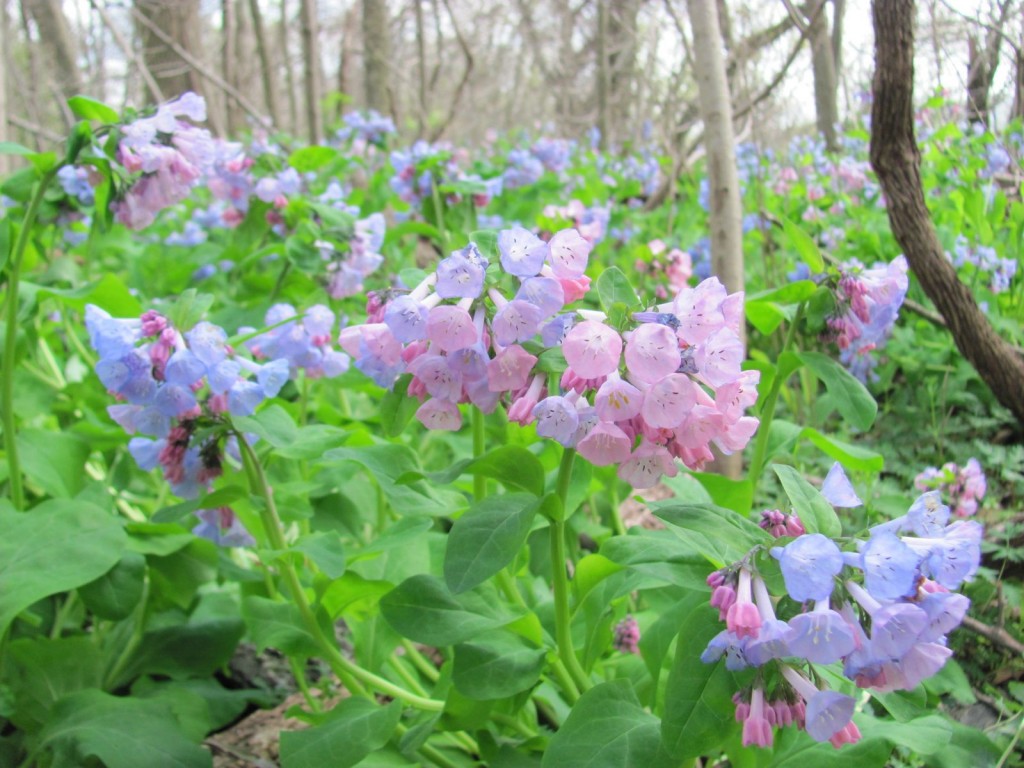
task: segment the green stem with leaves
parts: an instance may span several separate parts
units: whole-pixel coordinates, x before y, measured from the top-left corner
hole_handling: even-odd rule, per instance
[[[38,181],[22,222],[7,271],[7,279],[4,348],[2,362],[0,393],[2,400],[2,423],[4,435],[4,445],[7,461],[11,500],[16,510],[23,510],[25,505],[24,492],[16,439],[16,426],[13,406],[15,359],[17,342],[20,274],[23,259],[40,206],[49,185],[62,165],[56,165]]]
[[[773,420],[779,394],[786,377],[779,374],[783,356],[792,349],[797,327],[802,319],[806,303],[801,302],[789,326],[783,347],[776,359],[776,371],[769,390],[759,413],[760,422],[750,466],[748,476],[755,491],[762,473],[767,456],[767,448],[771,424]]]
[[[294,563],[287,555],[288,546],[274,499],[261,463],[252,448],[241,433],[235,432],[253,492],[260,496],[264,503],[260,511],[261,521],[272,549],[286,555],[281,557],[279,567],[292,599],[298,610],[305,630],[314,638],[332,669],[346,687],[356,695],[370,696],[369,688],[423,710],[439,712],[444,709],[444,702],[414,694],[388,680],[366,670],[343,656],[333,638],[327,637],[316,618],[312,607],[306,595]]]
[[[592,688],[592,681],[580,664],[574,650],[571,633],[571,620],[568,597],[569,591],[566,564],[565,536],[566,530],[565,520],[570,514],[567,505],[569,486],[576,453],[574,449],[564,448],[556,483],[556,493],[562,504],[562,513],[558,520],[551,520],[549,530],[553,589],[554,593],[556,642],[560,659],[565,666],[574,682],[580,691],[584,692]]]

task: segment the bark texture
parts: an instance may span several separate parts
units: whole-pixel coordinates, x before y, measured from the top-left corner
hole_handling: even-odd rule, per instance
[[[838,85],[832,37],[829,30],[828,19],[824,9],[825,0],[819,0],[820,7],[810,13],[810,33],[817,127],[819,132],[824,138],[827,148],[831,153],[839,150],[837,126],[839,119],[837,97]]]
[[[946,260],[926,206],[920,172],[920,155],[914,134],[912,99],[915,3],[905,0],[873,0],[876,60],[874,79],[870,160],[884,191],[891,228],[918,280],[945,320],[959,350],[974,367],[1000,403],[1024,423],[1024,362],[1012,346],[998,335],[978,306],[968,288],[958,278],[953,267]]]
[[[200,58],[198,35],[200,30],[199,0],[134,0],[135,9],[153,25],[138,24],[137,28],[142,42],[145,62],[163,95],[169,100],[189,90],[203,95],[204,91],[200,77],[194,70],[173,48],[154,31],[153,26],[162,31],[191,56]]]
[[[363,0],[363,39],[365,88],[366,106],[383,114],[389,113],[390,99],[388,89],[389,25],[387,3],[383,0]]]
[[[321,101],[322,94],[319,49],[319,33],[316,0],[301,0],[300,10],[304,68],[307,134],[311,144],[323,144],[323,119]]]
[[[42,45],[48,48],[54,59],[54,73],[59,83],[60,90],[65,97],[70,97],[82,92],[82,87],[75,40],[70,30],[60,2],[56,0],[23,0],[24,5],[37,28]]]

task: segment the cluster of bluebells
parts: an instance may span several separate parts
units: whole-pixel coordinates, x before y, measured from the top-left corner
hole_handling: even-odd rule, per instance
[[[375,110],[369,110],[365,112],[350,112],[343,117],[344,126],[337,131],[336,136],[339,141],[346,142],[351,141],[382,146],[387,136],[396,134],[396,127],[391,117],[381,115]]]
[[[210,489],[212,482],[221,475],[226,455],[239,460],[237,439],[230,435],[223,415],[249,416],[265,398],[275,397],[293,373],[303,367],[312,375],[336,375],[347,368],[347,358],[339,352],[328,353],[335,317],[326,307],[312,307],[301,321],[287,323],[249,340],[248,345],[257,361],[241,355],[229,345],[227,332],[212,323],[202,321],[186,332],[179,331],[164,315],[150,309],[139,318],[114,318],[96,305],[86,306],[86,325],[92,346],[99,358],[94,370],[102,383],[119,402],[107,408],[111,417],[132,436],[127,448],[141,469],[149,471],[159,467],[174,493],[183,498],[193,498]],[[210,534],[215,526],[220,533],[214,539],[223,543],[247,541],[244,529],[231,518],[230,510],[207,510],[200,528]],[[295,315],[294,308],[275,307],[273,319],[282,320]]]
[[[950,511],[936,490],[917,497],[904,516],[869,529],[869,538],[844,551],[833,540],[819,533],[805,533],[799,520],[775,511],[766,512],[762,526],[776,537],[795,537],[770,552],[779,562],[788,599],[774,600],[757,568],[754,552],[739,562],[710,574],[711,603],[727,627],[710,642],[701,659],[710,664],[724,657],[728,669],[758,668],[751,687],[736,694],[736,718],[743,723],[744,745],[771,746],[774,728],[793,724],[818,741],[829,741],[836,747],[859,740],[861,734],[852,720],[855,698],[823,686],[816,665],[842,664],[842,673],[858,687],[883,692],[912,689],[942,668],[951,653],[945,642],[948,634],[962,622],[970,600],[954,590],[975,575],[980,559],[981,526],[973,521],[950,521]],[[861,502],[837,464],[821,492],[834,506],[852,506]]]
[[[962,468],[952,462],[945,463],[941,468],[929,467],[917,475],[914,481],[915,488],[922,492],[931,491],[939,491],[945,498],[949,499],[955,515],[962,518],[973,516],[978,510],[980,501],[984,498],[987,488],[986,477],[980,463],[974,458],[970,458]]]
[[[327,291],[332,298],[339,299],[363,293],[365,279],[379,268],[385,259],[380,253],[385,235],[386,223],[382,213],[374,213],[355,222],[352,235],[349,240],[347,249],[339,250],[329,241],[318,241],[316,244],[327,267],[328,280]]]
[[[964,236],[959,235],[955,244],[953,255],[946,251],[946,258],[955,267],[959,268],[967,264],[972,265],[977,271],[989,273],[989,289],[996,294],[1003,293],[1009,289],[1017,271],[1017,261],[1013,259],[1004,259],[999,257],[995,249],[989,246],[977,245],[971,245]]]
[[[74,197],[82,205],[92,205],[94,201],[94,186],[91,179],[90,169],[83,166],[65,165],[57,172],[57,178],[64,192],[70,197]]]
[[[901,254],[889,264],[880,264],[868,269],[854,259],[841,265],[837,291],[837,313],[827,321],[829,328],[840,350],[840,361],[859,379],[866,382],[877,362],[870,353],[883,346],[889,337],[908,288],[907,261]]]
[[[538,434],[575,450],[596,466],[617,465],[619,476],[637,488],[647,488],[678,472],[676,459],[697,470],[713,458],[711,443],[727,454],[744,448],[759,423],[745,411],[756,402],[759,373],[740,371],[744,348],[739,336],[743,294],[729,294],[715,278],[679,292],[672,301],[633,315],[626,330],[610,326],[602,312],[564,309],[587,292],[591,280],[584,274],[592,245],[575,229],[564,229],[545,241],[523,228],[512,228],[498,233],[499,263],[488,273],[490,262],[473,243],[443,259],[435,270],[409,292],[369,296],[367,324],[345,327],[340,336],[341,347],[355,359],[355,366],[382,386],[391,387],[401,374],[411,374],[407,392],[422,401],[415,416],[430,429],[458,430],[462,425],[459,404],[469,403],[489,413],[503,402],[512,422],[535,425]],[[540,352],[559,347],[567,366],[557,388],[549,388],[549,373],[537,366]]]
[[[122,135],[117,152],[117,160],[130,174],[141,174],[113,207],[118,221],[131,229],[142,229],[151,224],[158,212],[185,199],[212,164],[216,152],[214,139],[209,132],[182,118],[202,123],[206,118],[206,104],[202,97],[190,92],[159,107],[154,115],[137,120],[121,128]]]
[[[391,188],[402,200],[413,205],[419,204],[423,199],[431,197],[435,170],[443,177],[455,177],[458,172],[458,167],[447,148],[420,140],[407,150],[396,150],[391,153],[391,161],[394,173],[390,181]]]

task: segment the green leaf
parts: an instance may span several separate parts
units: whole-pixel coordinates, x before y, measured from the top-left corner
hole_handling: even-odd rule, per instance
[[[86,96],[78,95],[68,99],[68,106],[76,117],[85,120],[94,120],[107,124],[114,124],[119,122],[119,116],[117,111],[104,103]]]
[[[396,437],[402,433],[415,414],[420,404],[418,400],[407,395],[408,386],[412,379],[411,374],[403,374],[396,381],[393,387],[385,392],[380,401],[379,416],[384,436],[389,437]]]
[[[292,445],[298,439],[299,430],[294,420],[280,405],[272,404],[253,416],[245,417],[235,417],[232,422],[241,431],[254,433],[274,447],[280,448]]]
[[[849,469],[868,472],[880,472],[884,465],[884,457],[876,452],[847,443],[836,438],[822,433],[812,427],[807,427],[800,431],[800,437],[805,437],[828,456],[840,462]]]
[[[64,696],[82,690],[102,687],[104,660],[97,644],[90,637],[79,636],[54,639],[46,637],[21,638],[10,643],[6,653],[5,681],[9,681],[16,704],[15,725],[24,730],[34,732],[45,723],[54,704]]]
[[[272,647],[288,655],[311,657],[320,655],[321,649],[315,638],[304,628],[302,618],[297,607],[290,603],[285,603],[257,596],[249,596],[244,599],[242,605],[242,614],[253,641],[260,651]]]
[[[692,609],[680,625],[675,656],[665,690],[665,712],[662,724],[662,743],[679,765],[720,746],[727,732],[734,729],[732,695],[736,689],[732,674],[727,670],[722,659],[713,664],[704,664],[700,658],[708,643],[722,629],[716,613],[708,604],[701,602]]]
[[[904,722],[874,720],[870,728],[866,730],[865,736],[872,738],[884,738],[895,746],[903,746],[921,755],[933,755],[946,748],[952,737],[949,720],[936,713]]]
[[[50,500],[42,503],[27,513],[0,511],[0,530],[4,531],[0,543],[0,635],[4,632],[17,615],[38,600],[53,594],[77,588],[102,576],[118,562],[125,547],[126,536],[120,522],[102,509],[81,501]]]
[[[814,239],[798,225],[786,218],[782,217],[783,228],[786,238],[800,257],[808,266],[812,273],[824,272],[825,264],[818,247]]]
[[[807,533],[820,533],[833,538],[842,534],[842,526],[833,508],[821,495],[818,490],[809,484],[796,469],[790,466],[775,464],[773,466],[794,509],[798,515]]]
[[[458,594],[473,588],[498,572],[513,560],[525,543],[540,501],[530,494],[509,494],[488,497],[473,506],[455,522],[447,538],[444,568],[445,581],[452,593]]]
[[[444,238],[440,230],[435,226],[420,221],[409,220],[387,228],[384,241],[385,246],[391,245],[408,235],[413,234],[431,239],[443,246]],[[403,276],[403,284],[410,289],[416,286],[417,281],[407,282]]]
[[[472,699],[489,700],[509,697],[530,688],[536,683],[545,664],[545,650],[528,645],[519,635],[504,631],[486,633],[468,642],[457,645],[454,650],[453,683],[462,694]]]
[[[319,170],[339,156],[339,151],[331,147],[320,145],[315,145],[301,148],[291,153],[288,159],[289,164],[297,171],[303,174]]]
[[[603,310],[610,315],[615,304],[623,304],[628,309],[639,307],[640,301],[635,290],[622,270],[613,266],[605,269],[598,278],[596,282],[597,293]]]
[[[865,737],[857,743],[836,750],[831,744],[816,742],[803,732],[793,729],[777,729],[771,768],[864,768],[883,768],[887,763],[892,751],[891,746],[883,739]]]
[[[474,459],[466,459],[456,462],[447,469],[432,473],[411,472],[399,477],[397,482],[405,485],[425,478],[436,484],[447,485],[463,474],[479,475],[497,480],[511,490],[521,490],[539,497],[544,494],[545,474],[543,466],[534,454],[521,446],[505,445],[494,449]]]
[[[678,755],[668,756],[662,746],[659,737],[659,723],[656,717],[644,711],[634,693],[631,682],[624,678],[598,685],[583,694],[550,742],[541,762],[542,768],[622,768],[626,766],[657,768],[679,765]]]
[[[331,579],[336,579],[343,575],[346,569],[346,558],[341,539],[337,532],[320,531],[299,537],[292,549],[309,556],[324,575]]]
[[[193,288],[189,288],[180,294],[166,313],[171,325],[182,332],[188,331],[201,321],[205,314],[213,304],[214,296],[207,294],[200,294]],[[239,233],[241,227],[234,232]]]
[[[778,288],[757,292],[747,296],[747,302],[754,301],[765,301],[790,305],[795,305],[810,298],[818,288],[817,284],[810,280],[798,280],[786,284]]]
[[[768,335],[774,332],[789,316],[781,306],[773,302],[761,300],[752,301],[748,300],[744,306],[746,318],[761,334]]]
[[[693,475],[709,494],[713,502],[717,505],[734,511],[742,515],[750,514],[753,502],[753,484],[749,479],[741,480],[734,480],[718,474],[694,472]]]
[[[844,419],[860,430],[869,430],[877,414],[877,403],[864,385],[851,374],[838,362],[829,356],[816,352],[800,352],[799,356],[811,371],[821,380],[833,398],[837,408]]]
[[[0,144],[0,154],[9,155],[29,156],[35,154],[36,151],[15,142],[3,141]]]
[[[770,540],[768,534],[748,518],[731,510],[711,505],[687,505],[670,504],[654,508],[654,513],[668,524],[669,528],[692,553],[705,556],[718,567],[740,560],[753,546]]]
[[[171,710],[165,703],[143,699],[115,697],[97,690],[85,690],[63,698],[54,707],[51,718],[39,736],[39,746],[55,754],[54,768],[83,765],[88,758],[96,758],[109,768],[138,768],[142,766],[159,766],[163,768],[207,768],[213,764],[211,754],[189,740],[182,731]]]
[[[87,608],[98,617],[115,621],[127,618],[132,612],[142,596],[145,577],[146,562],[142,555],[128,551],[115,566],[98,579],[79,587],[78,592]]]
[[[23,469],[27,477],[50,495],[59,498],[71,498],[83,489],[86,478],[84,466],[90,452],[89,445],[75,435],[39,429],[22,429],[17,436],[18,450],[22,460]]]
[[[397,700],[383,707],[367,699],[353,697],[342,701],[325,715],[321,723],[307,730],[281,732],[280,747],[282,768],[349,768],[384,746],[390,739],[401,718],[402,706]]]
[[[504,612],[500,602],[476,592],[464,593],[458,596],[453,596],[442,580],[427,573],[411,577],[403,582],[381,600],[381,610],[388,623],[402,635],[412,640],[437,647],[451,645],[471,639],[482,632],[502,626],[517,618]]]

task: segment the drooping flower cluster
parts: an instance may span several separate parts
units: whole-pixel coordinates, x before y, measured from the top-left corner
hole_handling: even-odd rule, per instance
[[[373,213],[367,217],[356,221],[353,228],[353,234],[348,243],[348,249],[339,251],[330,242],[322,241],[317,242],[322,257],[327,264],[328,281],[327,290],[332,299],[340,299],[364,292],[364,279],[377,270],[385,259],[380,253],[384,240],[386,224],[383,214]]]
[[[431,196],[435,172],[444,178],[457,176],[458,169],[449,149],[420,140],[416,142],[407,150],[399,150],[391,152],[391,161],[394,171],[390,184],[393,191],[404,201],[414,205]]]
[[[68,196],[76,198],[81,205],[92,205],[94,201],[94,187],[90,180],[91,175],[89,168],[82,166],[66,165],[58,171],[57,178],[63,190]]]
[[[122,127],[122,136],[117,153],[118,160],[129,173],[141,175],[126,192],[123,200],[116,202],[113,207],[118,221],[131,229],[141,229],[151,224],[158,212],[186,198],[192,188],[210,167],[216,154],[214,140],[209,132],[181,118],[203,123],[206,118],[206,104],[202,97],[190,92],[160,106],[155,114]]]
[[[941,492],[945,498],[949,499],[955,515],[959,517],[969,517],[975,515],[987,489],[986,476],[979,462],[971,457],[963,467],[949,461],[940,468],[929,467],[917,475],[914,481],[915,488],[923,492],[933,490]]]
[[[375,110],[369,110],[365,112],[350,112],[343,117],[344,126],[337,131],[336,135],[339,141],[361,141],[367,144],[382,146],[386,137],[396,133],[396,128],[391,117],[381,115]]]
[[[653,258],[648,262],[638,258],[634,266],[638,272],[649,274],[656,279],[664,277],[666,285],[659,281],[655,287],[655,292],[658,298],[663,299],[670,295],[674,295],[687,286],[690,278],[693,274],[693,266],[691,254],[677,247],[669,248],[662,240],[656,239],[647,243]]]
[[[92,304],[86,309],[86,324],[92,345],[99,357],[95,370],[103,385],[122,402],[107,409],[113,419],[133,436],[128,449],[142,469],[149,471],[159,466],[174,492],[184,498],[194,498],[220,474],[225,450],[232,451],[231,439],[224,440],[225,429],[199,429],[226,425],[221,415],[250,416],[264,399],[276,396],[291,374],[301,367],[310,367],[314,375],[332,375],[343,371],[348,360],[339,352],[326,353],[333,331],[334,315],[324,307],[311,307],[298,332],[291,322],[249,341],[267,362],[261,363],[238,354],[228,343],[228,335],[222,328],[205,321],[182,333],[166,317],[150,309],[138,319],[115,318]],[[294,309],[277,307],[277,315],[294,316]]]
[[[611,214],[610,206],[593,205],[588,207],[578,200],[573,199],[565,206],[547,205],[544,210],[544,216],[551,218],[560,218],[570,221],[583,238],[594,246],[603,240],[607,232]]]
[[[740,562],[711,574],[707,580],[712,589],[711,605],[718,609],[727,627],[710,642],[701,659],[710,664],[724,657],[727,668],[737,670],[755,666],[761,670],[750,690],[736,694],[736,718],[744,723],[743,744],[771,746],[774,728],[792,724],[805,729],[816,741],[829,741],[836,747],[859,740],[861,734],[851,720],[855,706],[854,698],[823,686],[814,665],[842,663],[843,674],[857,686],[881,692],[909,690],[940,670],[951,654],[945,636],[962,622],[970,600],[953,590],[972,578],[980,562],[981,526],[971,520],[949,523],[950,511],[935,491],[919,496],[904,516],[871,529],[869,538],[846,551],[821,533],[801,534],[770,552],[779,562],[789,602],[774,601],[756,566],[756,550]]]
[[[348,370],[350,361],[348,355],[333,348],[332,342],[335,314],[324,305],[311,306],[300,318],[296,309],[290,304],[281,303],[270,308],[263,319],[267,330],[243,342],[257,360],[285,360],[292,374],[302,369],[306,378],[333,378]],[[241,328],[239,333],[252,334],[255,329]]]
[[[860,381],[866,381],[876,364],[871,352],[883,346],[888,338],[908,289],[907,266],[906,258],[900,255],[889,264],[881,264],[869,269],[854,261],[842,265],[837,294],[838,312],[827,322],[840,350],[840,360]]]
[[[354,359],[357,368],[387,388],[402,374],[412,374],[407,393],[422,400],[416,416],[427,428],[457,430],[461,425],[460,403],[470,403],[488,413],[504,401],[511,421],[536,425],[537,433],[574,449],[595,465],[619,465],[619,477],[642,489],[677,473],[676,458],[696,470],[712,458],[711,442],[726,454],[744,448],[759,423],[744,413],[756,401],[759,373],[740,371],[744,350],[738,332],[742,318],[742,294],[729,294],[716,278],[679,292],[673,301],[633,316],[627,329],[612,328],[601,311],[562,311],[588,291],[590,280],[585,274],[591,246],[574,228],[555,233],[547,243],[521,227],[498,233],[499,263],[488,275],[490,262],[473,243],[449,256],[422,283],[407,293],[370,297],[367,324],[344,328],[339,343]],[[540,352],[559,347],[567,365],[558,391],[548,390],[548,373],[537,367]]]

